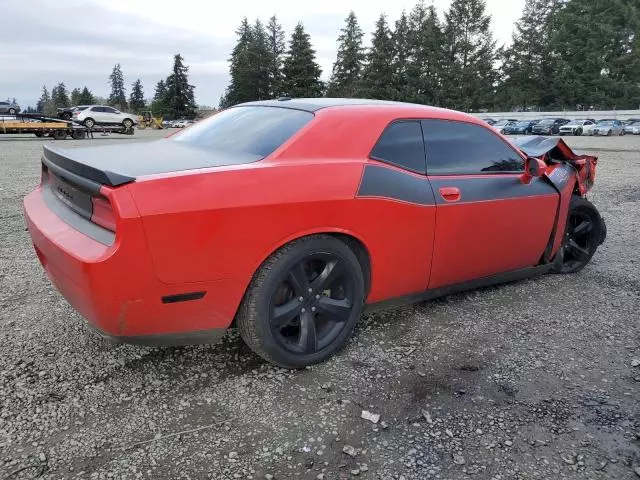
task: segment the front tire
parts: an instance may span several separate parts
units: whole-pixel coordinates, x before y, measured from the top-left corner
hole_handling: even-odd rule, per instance
[[[355,254],[345,243],[327,234],[302,238],[282,247],[266,260],[255,275],[244,297],[237,316],[239,333],[250,348],[265,360],[285,368],[300,368],[324,361],[343,347],[351,335],[361,313],[365,298],[364,279],[361,267]]]
[[[11,108],[8,110],[8,114],[11,115],[16,115],[17,111],[15,110],[17,109]]]
[[[575,136],[581,136],[583,134],[583,130],[580,128],[579,128],[575,130]]]
[[[599,245],[603,243],[606,236],[606,228],[603,220],[595,206],[589,200],[574,195],[571,200],[563,241],[554,261],[553,272],[567,274],[579,272],[588,264],[595,253]]]
[[[122,123],[123,127],[128,130],[133,126],[133,121],[130,119],[124,119]]]

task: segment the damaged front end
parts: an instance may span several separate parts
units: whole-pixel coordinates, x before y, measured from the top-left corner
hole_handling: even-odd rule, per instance
[[[528,156],[541,159],[549,165],[570,164],[575,170],[575,175],[576,181],[573,193],[578,195],[584,197],[592,187],[595,181],[596,168],[598,159],[595,156],[578,154],[571,149],[562,138],[554,137],[524,137],[517,139],[512,143]]]

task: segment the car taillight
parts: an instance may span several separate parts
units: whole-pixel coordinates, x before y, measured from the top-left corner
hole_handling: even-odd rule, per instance
[[[93,207],[91,219],[92,222],[100,226],[113,232],[115,232],[115,218],[112,207],[108,200],[100,197],[92,197],[92,203]]]

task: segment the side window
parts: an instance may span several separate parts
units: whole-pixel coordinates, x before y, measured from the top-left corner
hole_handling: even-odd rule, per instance
[[[118,112],[114,109],[110,107],[103,107],[104,112],[109,113],[116,113]]]
[[[101,107],[93,107],[92,106],[91,111],[96,112],[102,112],[103,110],[103,108]]]
[[[426,167],[424,146],[421,126],[419,121],[396,121],[388,126],[381,135],[371,153],[370,158],[392,164],[419,173],[425,173]]]
[[[432,175],[447,175],[478,174],[496,172],[522,172],[524,168],[524,160],[517,151],[496,135],[482,126],[463,122],[436,120],[423,120],[422,124],[426,149],[427,163],[427,174]]]

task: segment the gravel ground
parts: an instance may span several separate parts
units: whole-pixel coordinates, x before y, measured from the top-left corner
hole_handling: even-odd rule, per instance
[[[84,321],[49,284],[33,252],[22,218],[21,200],[38,182],[42,139],[0,136],[0,435],[0,479],[138,479],[358,479],[640,479],[640,241],[640,137],[568,139],[576,149],[597,152],[601,160],[592,199],[607,220],[609,237],[584,272],[571,276],[550,276],[468,293],[364,317],[355,336],[344,351],[326,363],[302,371],[286,371],[261,362],[232,332],[220,345],[162,349],[108,344],[92,335]],[[92,144],[144,141],[165,134],[146,130],[131,137],[97,137]],[[361,418],[363,409],[381,416],[377,423]],[[66,141],[63,146],[86,145],[87,141]]]

